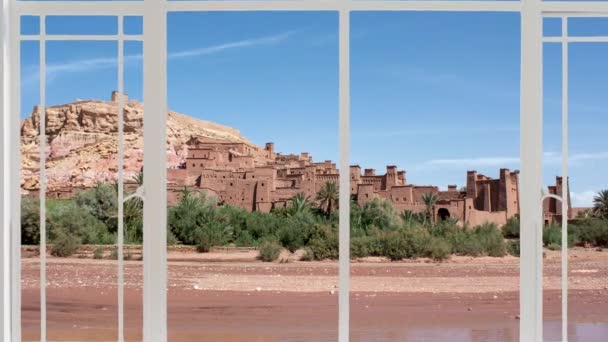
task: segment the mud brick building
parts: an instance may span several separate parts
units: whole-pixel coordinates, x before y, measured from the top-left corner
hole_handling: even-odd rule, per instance
[[[267,143],[263,148],[252,144],[224,142],[206,138],[196,138],[189,142],[188,156],[180,168],[168,170],[170,202],[176,202],[183,187],[188,186],[216,197],[220,203],[243,208],[252,211],[268,212],[274,208],[287,206],[291,198],[298,193],[303,193],[314,201],[315,195],[326,182],[339,183],[339,171],[331,161],[315,162],[308,153],[284,155],[275,152],[273,143]],[[387,166],[384,174],[377,174],[374,169],[363,169],[358,165],[351,165],[350,170],[350,193],[353,200],[362,205],[375,199],[390,201],[398,212],[405,210],[421,212],[427,209],[422,199],[424,193],[434,193],[439,197],[434,209],[434,215],[439,219],[453,218],[460,222],[475,225],[489,222],[501,225],[519,212],[519,172],[501,168],[496,179],[469,170],[466,175],[466,188],[458,189],[456,185],[448,185],[445,191],[434,185],[415,185],[407,182],[406,171],[400,170],[394,165]],[[561,205],[552,198],[544,203],[545,221],[550,222],[562,220]],[[557,177],[555,186],[549,186],[549,193],[561,194],[562,178]]]

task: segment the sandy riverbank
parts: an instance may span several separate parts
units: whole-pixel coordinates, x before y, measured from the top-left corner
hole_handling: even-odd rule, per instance
[[[335,261],[317,262],[263,263],[255,260],[255,252],[199,254],[181,251],[169,253],[169,284],[168,320],[170,341],[333,341],[337,339],[337,265]],[[439,341],[448,339],[454,341],[517,341],[518,313],[519,259],[514,257],[496,258],[453,257],[450,261],[438,264],[422,260],[390,263],[376,258],[351,263],[351,341]],[[48,258],[48,327],[50,340],[116,340],[116,262],[111,260]],[[576,249],[570,252],[570,305],[571,341],[600,341],[608,335],[608,251]],[[546,336],[548,340],[559,340],[560,298],[560,267],[559,252],[547,251],[545,262],[545,299]],[[38,258],[23,258],[23,327],[25,340],[35,340],[39,330],[39,295]],[[126,261],[125,319],[127,339],[141,340],[142,306],[141,302],[142,276],[141,261]]]

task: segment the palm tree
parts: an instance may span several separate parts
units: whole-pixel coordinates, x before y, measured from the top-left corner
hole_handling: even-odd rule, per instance
[[[598,217],[604,218],[608,218],[608,190],[602,190],[594,197],[593,202],[594,206],[593,207],[593,213]]]
[[[408,225],[421,224],[425,225],[427,222],[428,218],[426,214],[427,213],[419,212],[415,212],[406,209],[401,212],[399,216],[404,224]]]
[[[132,180],[138,184],[140,186],[142,186],[144,182],[144,176],[143,172],[140,171],[132,177]]]
[[[188,200],[190,199],[192,195],[192,191],[189,187],[185,186],[184,186],[182,190],[180,192],[182,201],[183,200]]]
[[[427,216],[428,216],[432,224],[434,224],[434,207],[437,201],[438,201],[438,197],[436,194],[429,192],[430,193],[425,193],[422,195],[422,199],[426,207]]]
[[[319,207],[324,210],[328,217],[330,216],[334,207],[338,203],[339,193],[336,183],[332,182],[326,182],[321,188],[317,194],[316,199],[319,203]]]
[[[301,193],[298,193],[290,199],[291,204],[290,209],[293,215],[294,214],[307,213],[310,209],[310,201],[308,196],[306,196],[303,192],[299,192]]]

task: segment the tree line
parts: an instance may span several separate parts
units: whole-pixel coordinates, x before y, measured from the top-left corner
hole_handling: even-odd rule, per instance
[[[283,248],[292,252],[303,250],[303,260],[338,259],[338,186],[334,183],[326,183],[312,199],[301,193],[295,195],[286,207],[273,209],[268,213],[247,210],[218,203],[216,198],[209,196],[204,192],[197,193],[186,187],[181,191],[179,203],[168,207],[167,238],[168,245],[180,244],[196,246],[198,252],[208,252],[212,246],[259,247],[262,260],[275,260]],[[437,220],[432,213],[438,196],[430,193],[422,196],[427,209],[422,212],[402,211],[398,213],[390,201],[375,199],[363,205],[354,201],[350,202],[351,257],[381,256],[396,260],[421,257],[443,260],[452,255],[489,256],[519,255],[519,219],[513,216],[502,228],[490,223],[473,227],[460,224],[453,219]],[[117,185],[104,183],[79,193],[70,200],[47,200],[47,213],[46,222],[49,242],[55,256],[68,256],[75,252],[81,244],[106,245],[116,244],[118,225]],[[608,247],[608,190],[599,192],[594,201],[594,209],[569,227],[569,245]],[[132,198],[124,203],[124,244],[141,244],[143,240],[143,202],[138,198]],[[38,200],[23,198],[21,211],[22,245],[37,245],[40,241]],[[561,226],[547,225],[544,229],[543,240],[546,248],[557,249],[561,247]],[[140,175],[136,181],[142,182],[144,176]]]

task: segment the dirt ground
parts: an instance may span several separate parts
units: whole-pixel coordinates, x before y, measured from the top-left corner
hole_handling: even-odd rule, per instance
[[[233,253],[223,251],[203,254],[185,250],[168,252],[168,329],[170,341],[336,341],[338,309],[338,267],[335,261],[313,262],[265,263],[256,260],[256,251]],[[448,262],[434,263],[427,260],[391,262],[376,257],[351,262],[351,341],[514,341],[518,340],[519,308],[519,259],[514,257],[494,258],[452,257]],[[55,341],[114,341],[117,335],[116,261],[79,258],[64,259],[49,257],[47,268],[47,321],[48,339]],[[569,252],[569,341],[608,341],[608,250],[574,249]],[[560,252],[546,251],[544,274],[545,340],[556,341],[561,339]],[[24,340],[39,340],[39,258],[30,256],[22,261],[22,319]],[[125,332],[127,341],[141,341],[142,317],[142,261],[125,261]]]

